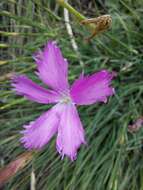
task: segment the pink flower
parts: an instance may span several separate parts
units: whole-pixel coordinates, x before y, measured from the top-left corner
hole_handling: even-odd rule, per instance
[[[87,105],[92,104],[98,102],[107,102],[107,97],[114,95],[114,88],[111,87],[111,81],[114,75],[114,74],[106,70],[102,70],[90,76],[82,76],[73,83],[71,87],[69,87],[68,80],[68,65],[67,61],[63,57],[60,50],[55,43],[50,41],[48,42],[43,51],[37,52],[34,56],[36,63],[38,71],[38,76],[45,84],[49,86],[49,89],[45,89],[34,82],[24,75],[16,76],[13,79],[12,85],[17,94],[25,96],[28,99],[40,103],[44,104],[53,103],[57,104],[51,109],[44,113],[37,119],[29,124],[24,126],[25,129],[21,132],[23,135],[21,141],[26,149],[41,149],[44,145],[48,143],[51,138],[57,133],[57,139],[56,143],[57,150],[62,156],[66,155],[72,159],[70,160],[76,160],[77,151],[81,144],[85,144],[84,130],[81,122],[75,105]]]

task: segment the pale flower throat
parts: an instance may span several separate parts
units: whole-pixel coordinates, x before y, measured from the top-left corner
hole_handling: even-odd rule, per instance
[[[70,96],[65,95],[61,98],[60,103],[66,103],[67,104],[72,102],[72,100]]]

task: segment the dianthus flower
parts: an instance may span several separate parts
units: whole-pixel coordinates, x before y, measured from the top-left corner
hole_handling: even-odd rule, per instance
[[[24,75],[14,76],[12,81],[12,85],[17,94],[22,95],[31,101],[35,101],[39,103],[46,104],[52,103],[57,104],[34,121],[30,122],[28,125],[24,125],[24,129],[21,133],[23,134],[21,141],[26,149],[40,149],[49,142],[52,137],[57,133],[57,137],[56,144],[57,150],[63,158],[65,154],[67,156],[72,160],[76,160],[77,151],[81,144],[85,144],[84,130],[77,111],[76,105],[88,105],[93,104],[97,102],[102,102],[106,103],[108,97],[114,94],[114,89],[111,85],[111,81],[114,75],[113,73],[106,70],[102,70],[89,76],[85,76],[81,75],[70,87],[68,83],[68,64],[67,60],[63,58],[60,50],[54,42],[50,41],[46,45],[43,51],[39,51],[33,55],[37,66],[37,73],[38,77],[50,88],[47,89],[35,83],[26,76]]]

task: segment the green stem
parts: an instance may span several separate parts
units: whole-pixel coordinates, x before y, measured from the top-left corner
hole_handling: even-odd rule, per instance
[[[63,0],[57,0],[58,3],[65,8],[76,17],[78,21],[82,21],[83,20],[87,18],[72,7],[72,6]]]

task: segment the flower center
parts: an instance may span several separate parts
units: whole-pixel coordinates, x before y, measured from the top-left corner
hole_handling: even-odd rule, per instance
[[[72,102],[71,98],[69,97],[71,96],[63,96],[60,101],[60,103],[67,103],[65,104]]]

